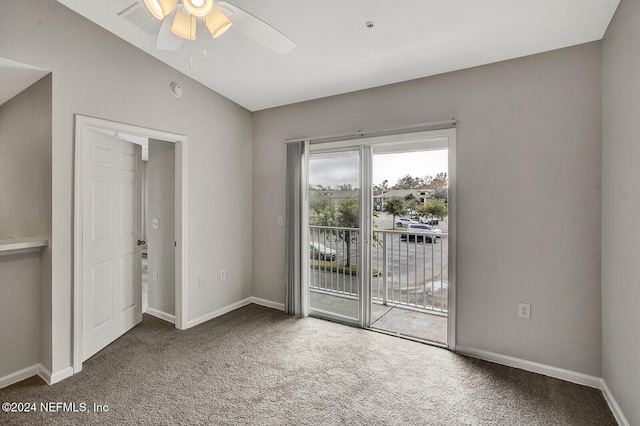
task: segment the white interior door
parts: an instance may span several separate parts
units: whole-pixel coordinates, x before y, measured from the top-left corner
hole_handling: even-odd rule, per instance
[[[85,144],[83,148],[83,204],[82,208],[83,270],[83,362],[140,322],[142,318],[141,293],[141,251],[137,243],[142,234],[141,224],[142,216],[142,171],[140,146],[85,128]]]

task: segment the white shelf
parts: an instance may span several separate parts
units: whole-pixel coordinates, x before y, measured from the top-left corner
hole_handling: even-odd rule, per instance
[[[0,256],[5,255],[16,254],[33,251],[37,251],[48,245],[48,241],[37,237],[22,237],[18,238],[0,239]]]

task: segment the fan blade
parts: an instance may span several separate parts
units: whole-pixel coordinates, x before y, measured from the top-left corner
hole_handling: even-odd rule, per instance
[[[157,36],[156,44],[156,48],[160,50],[164,50],[173,51],[178,50],[182,45],[185,40],[181,38],[172,33],[170,29],[174,19],[176,12],[179,9],[177,8],[166,16],[163,21]]]
[[[233,28],[252,40],[260,44],[281,54],[287,53],[296,47],[295,43],[285,35],[270,25],[253,15],[225,1],[220,1],[215,4],[233,23]]]

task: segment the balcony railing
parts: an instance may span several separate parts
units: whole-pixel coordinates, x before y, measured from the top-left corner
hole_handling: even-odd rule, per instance
[[[448,234],[432,232],[412,232],[375,229],[373,233],[371,252],[371,293],[373,301],[385,305],[392,305],[444,314],[448,313]],[[310,226],[311,269],[310,274],[310,288],[315,291],[331,293],[350,298],[357,298],[359,294],[359,276],[358,261],[361,249],[358,243],[359,230],[354,228]]]
[[[359,293],[359,278],[358,261],[360,252],[359,239],[359,230],[354,228],[314,226],[310,226],[310,261],[311,265],[310,288],[323,291],[357,298]]]

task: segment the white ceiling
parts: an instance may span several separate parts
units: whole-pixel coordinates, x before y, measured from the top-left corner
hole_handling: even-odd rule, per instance
[[[134,45],[215,91],[252,111],[414,79],[547,51],[601,39],[617,7],[619,0],[351,0],[227,0],[272,25],[297,43],[297,48],[283,56],[256,44],[232,29],[219,38],[207,40],[208,62],[203,62],[204,30],[193,44],[193,68],[189,68],[189,46],[186,42],[178,52],[157,51],[153,35],[116,15],[138,1],[144,7],[143,0],[57,0],[63,4]],[[366,21],[375,21],[374,29],[365,28]]]
[[[46,75],[48,71],[35,67],[0,57],[0,106],[36,82]]]

